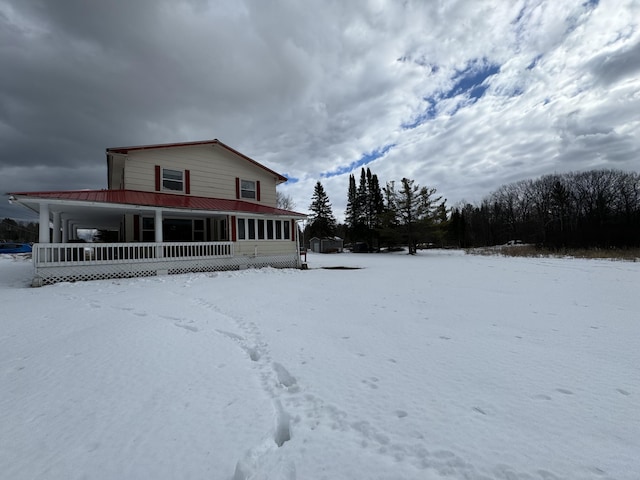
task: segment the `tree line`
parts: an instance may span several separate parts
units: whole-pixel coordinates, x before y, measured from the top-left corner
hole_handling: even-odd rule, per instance
[[[449,221],[449,242],[461,247],[469,247],[502,244],[512,239],[553,249],[568,248],[624,248],[640,246],[640,173],[608,169],[546,175],[536,179],[520,181],[503,186],[488,196],[477,206],[469,204],[452,209]]]
[[[463,248],[504,244],[513,241],[537,245],[552,249],[569,248],[617,248],[640,247],[640,173],[606,169],[546,175],[536,179],[524,180],[502,186],[475,205],[467,203],[448,209],[446,203],[434,188],[422,187],[410,179],[404,178],[398,182],[392,181],[381,186],[378,177],[367,168],[362,168],[358,182],[352,173],[349,177],[344,225],[336,222],[329,199],[320,181],[316,183],[310,207],[311,215],[304,232],[304,238],[339,236],[356,251],[377,251],[383,248],[392,249],[399,246],[407,246],[410,254],[422,246],[450,246]]]
[[[26,243],[37,242],[39,233],[39,227],[37,222],[20,222],[10,218],[4,218],[0,223],[0,241],[20,243]]]

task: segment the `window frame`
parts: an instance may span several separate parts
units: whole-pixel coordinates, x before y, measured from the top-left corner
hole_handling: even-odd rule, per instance
[[[256,219],[254,218],[247,218],[247,239],[250,240],[256,240]]]
[[[292,241],[292,236],[291,222],[289,219],[263,218],[246,216],[248,217],[236,217],[237,233],[237,241]]]
[[[257,200],[257,181],[253,180],[247,180],[240,178],[240,198],[242,199]]]
[[[185,193],[185,169],[176,169],[172,168],[160,167],[160,177],[161,191],[181,193]],[[173,178],[165,177],[165,172],[172,172],[179,173],[181,177],[180,180]],[[165,182],[172,182],[181,185],[181,189],[167,187]]]
[[[267,232],[266,239],[269,240],[273,240],[275,239],[274,228],[274,220],[272,219],[267,219],[266,222],[266,228]]]
[[[246,240],[246,228],[245,217],[239,217],[236,219],[237,223],[237,239],[238,241],[242,240]]]

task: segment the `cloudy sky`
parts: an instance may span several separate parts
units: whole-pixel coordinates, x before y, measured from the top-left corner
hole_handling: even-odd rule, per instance
[[[453,205],[463,201],[476,203],[503,184],[550,173],[602,168],[640,171],[640,1],[636,0],[406,0],[318,1],[272,0],[0,0],[0,192],[106,188],[106,147],[218,139],[290,178],[280,190],[292,198],[298,211],[307,212],[315,182],[322,181],[338,218],[343,218],[350,172],[358,177],[363,164],[377,174],[382,184],[408,176],[423,186],[434,187]],[[8,204],[4,195],[0,204],[0,218],[24,216],[28,211]]]

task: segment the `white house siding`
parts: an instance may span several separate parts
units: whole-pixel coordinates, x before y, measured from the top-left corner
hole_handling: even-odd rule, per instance
[[[132,190],[149,191],[155,191],[155,165],[167,168],[190,170],[190,194],[196,196],[230,199],[236,199],[236,178],[256,181],[260,181],[260,201],[248,199],[244,200],[274,207],[276,206],[276,179],[272,174],[219,146],[202,145],[131,151],[125,163],[124,188]]]
[[[296,253],[297,242],[287,239],[289,240],[240,240],[235,243],[235,251],[236,255],[254,255],[256,254],[260,256],[271,255],[278,255],[291,253],[294,254]]]
[[[124,166],[126,155],[120,154],[110,153],[108,157],[108,189],[124,189]]]

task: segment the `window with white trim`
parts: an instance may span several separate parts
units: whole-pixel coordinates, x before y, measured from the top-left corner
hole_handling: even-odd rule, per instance
[[[248,180],[240,180],[240,198],[256,199],[256,182]]]
[[[182,192],[184,191],[184,171],[162,168],[162,190]]]
[[[274,238],[274,221],[272,220],[267,220],[267,239],[269,240],[273,240]]]
[[[238,239],[243,241],[246,237],[245,224],[245,219],[243,218],[239,218],[237,219],[238,225]]]
[[[247,218],[239,217],[237,220],[237,240],[291,240],[291,222],[287,220],[261,219],[255,218]]]

